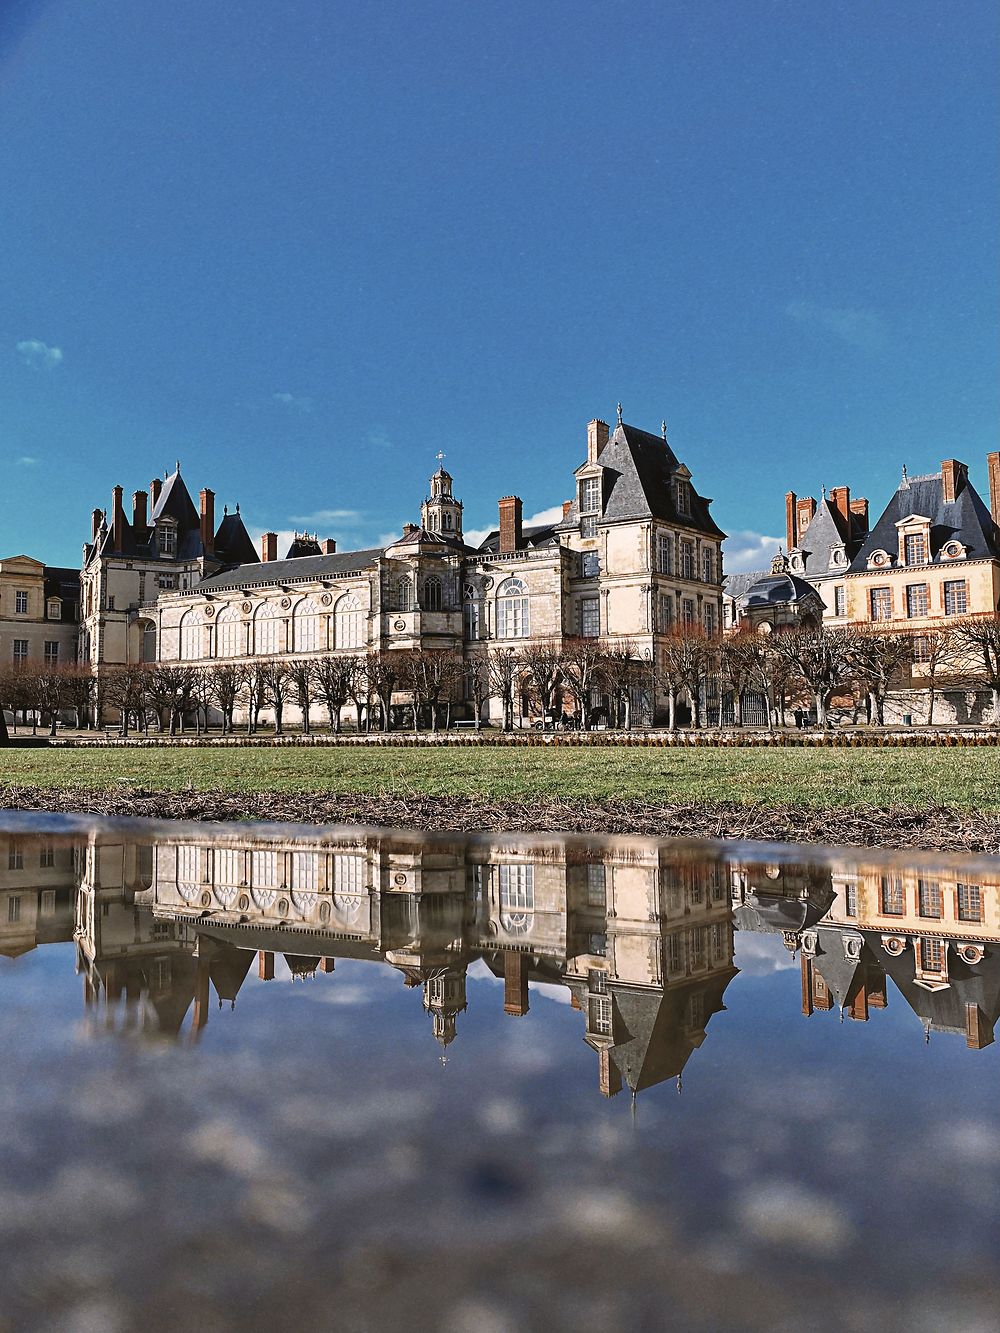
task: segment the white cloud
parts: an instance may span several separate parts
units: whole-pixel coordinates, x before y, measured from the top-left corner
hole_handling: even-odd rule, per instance
[[[749,530],[741,530],[729,535],[724,545],[724,561],[726,571],[731,573],[769,569],[771,561],[783,543],[783,538],[769,536]]]
[[[819,329],[851,345],[866,351],[878,351],[886,345],[887,331],[883,320],[872,310],[854,307],[829,307],[806,301],[790,301],[785,308],[785,313],[796,322]]]
[[[297,395],[287,392],[277,392],[272,395],[272,401],[280,406],[297,413],[308,414],[313,411],[314,402],[311,397]]]
[[[359,511],[348,509],[322,509],[309,514],[289,516],[292,522],[301,524],[309,530],[313,530],[330,524],[351,525],[360,524],[363,520],[363,514]]]
[[[543,526],[558,523],[562,518],[562,505],[560,504],[537,512],[523,520],[523,527]],[[492,531],[496,531],[498,524],[498,520],[489,527],[478,529],[466,530],[463,535],[465,541],[469,546],[478,547]]]
[[[58,347],[49,345],[39,340],[31,339],[16,342],[16,350],[26,364],[41,368],[52,369],[63,361],[63,351]]]
[[[16,465],[24,467],[32,467],[37,465],[40,461],[37,457],[26,455],[22,455],[16,459]]]
[[[781,939],[776,935],[738,931],[735,940],[735,962],[741,973],[750,977],[768,976],[775,972],[798,968],[799,964],[793,955],[785,948]]]

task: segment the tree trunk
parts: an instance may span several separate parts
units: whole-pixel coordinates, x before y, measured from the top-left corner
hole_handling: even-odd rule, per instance
[[[816,690],[814,694],[817,714],[817,725],[825,729],[827,724],[826,701],[823,690]]]
[[[668,692],[668,729],[672,732],[676,730],[676,692],[675,687],[671,685]]]

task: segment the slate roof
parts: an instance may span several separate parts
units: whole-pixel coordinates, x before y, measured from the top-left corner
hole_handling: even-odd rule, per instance
[[[46,599],[59,598],[63,603],[63,619],[70,619],[80,602],[80,569],[45,566],[43,577],[44,595]]]
[[[681,1073],[691,1053],[700,1043],[700,1031],[707,1027],[710,1017],[724,1008],[723,993],[738,969],[730,967],[694,985],[687,985],[665,991],[625,986],[614,982],[609,985],[616,1011],[614,1017],[614,1041],[611,1054],[625,1084],[635,1093]],[[690,1034],[686,1025],[689,996],[700,993],[703,997],[702,1027],[697,1034]]]
[[[200,528],[200,519],[199,512],[195,507],[178,468],[176,472],[164,480],[160,494],[151,512],[150,519],[151,526],[161,518],[169,516],[176,520],[180,528]]]
[[[803,579],[791,574],[768,575],[759,578],[739,599],[741,605],[748,608],[753,607],[795,604],[819,596],[816,589]]]
[[[755,933],[798,933],[812,926],[826,914],[834,897],[832,888],[825,894],[816,893],[804,898],[777,893],[771,894],[755,892],[749,895],[745,904],[735,907],[733,912],[735,929]]]
[[[203,592],[340,577],[366,568],[372,565],[383,555],[383,547],[353,552],[340,552],[331,555],[307,556],[285,560],[245,564],[207,576],[196,585],[194,590]]]
[[[966,547],[969,559],[1000,558],[1000,538],[988,508],[965,475],[960,478],[955,501],[945,503],[942,476],[937,474],[903,479],[881,516],[867,537],[850,566],[851,572],[867,571],[870,554],[882,549],[895,559],[899,544],[896,524],[911,515],[922,515],[930,519],[930,557],[932,562],[941,561],[941,548],[950,540],[956,540]]]
[[[820,576],[834,571],[840,574],[846,573],[846,564],[832,565],[831,554],[834,547],[843,547],[849,562],[860,548],[863,538],[861,534],[846,530],[840,514],[827,498],[823,498],[817,506],[817,510],[800,539],[796,549],[803,554],[806,575]]]
[[[700,495],[691,486],[691,515],[680,515],[674,504],[673,476],[680,464],[667,442],[659,436],[620,422],[599,456],[598,465],[604,469],[604,522],[656,517],[721,538],[725,535],[709,514],[710,501]],[[580,518],[578,504],[575,498],[561,526],[577,525]]]
[[[768,570],[760,571],[738,572],[727,574],[724,579],[723,590],[723,596],[736,600],[758,581],[768,577]]]
[[[290,545],[285,556],[286,560],[323,554],[319,542],[314,538],[296,535]]]
[[[829,924],[820,926],[817,930],[817,950],[814,964],[825,982],[838,1008],[844,1008],[856,987],[855,982],[860,970],[863,974],[865,963],[871,960],[870,951],[862,947],[857,959],[850,958],[847,954],[845,941],[850,938],[863,941],[863,937],[858,931],[842,929]]]
[[[907,947],[900,955],[890,955],[881,947],[881,932],[865,931],[866,941],[882,968],[895,984],[910,1007],[930,1029],[961,1034],[965,1033],[965,1005],[974,1002],[986,1014],[991,1026],[995,1026],[1000,1013],[1000,953],[994,945],[988,944],[983,962],[971,967],[959,958],[953,946],[948,954],[949,987],[943,990],[929,991],[915,982],[915,955],[912,947]]]
[[[559,524],[547,524],[522,528],[522,544],[521,549],[536,549],[541,547],[558,545],[557,532]],[[480,552],[499,553],[500,534],[499,530],[492,530],[478,548]]]
[[[250,563],[260,563],[260,557],[237,509],[234,514],[225,513],[215,536],[214,545],[216,557],[227,565]]]

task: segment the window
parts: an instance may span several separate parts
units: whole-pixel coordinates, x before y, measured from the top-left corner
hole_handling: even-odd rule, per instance
[[[892,619],[892,596],[890,587],[876,587],[869,591],[870,617],[873,621]]]
[[[58,620],[62,619],[62,605],[60,599],[49,599],[47,606],[47,618],[50,620]]]
[[[311,851],[294,851],[291,857],[291,868],[290,887],[297,890],[314,891],[318,888],[318,876],[319,858],[318,853]]]
[[[705,633],[710,637],[714,637],[716,630],[716,606],[712,603],[707,603],[704,608]]]
[[[115,601],[116,603],[115,595],[108,595],[106,599],[106,609],[113,612],[116,608]]]
[[[359,600],[352,594],[344,594],[335,605],[334,614],[335,634],[334,641],[336,649],[355,649],[365,646],[367,639],[366,617]],[[406,580],[407,587],[410,587],[409,580]]]
[[[918,893],[919,915],[925,918],[940,918],[942,914],[942,897],[940,885],[934,881],[918,880]]]
[[[281,621],[278,607],[270,603],[264,603],[256,611],[254,623],[254,652],[259,655],[272,655],[280,652],[280,631]],[[182,645],[182,657],[184,656]]]
[[[944,941],[932,939],[921,939],[920,944],[920,969],[925,972],[940,973],[944,972]]]
[[[845,911],[847,916],[851,918],[857,917],[857,886],[853,884],[847,884],[845,894]]]
[[[443,602],[443,591],[441,578],[437,576],[431,576],[424,581],[423,594],[423,609],[430,611],[441,611]]]
[[[162,574],[157,576],[157,587],[164,590],[172,590],[177,588],[177,576],[170,574]]]
[[[410,612],[413,608],[413,585],[408,575],[399,575],[392,582],[390,586],[390,609],[400,612]]]
[[[922,617],[928,615],[929,609],[929,590],[926,584],[908,585],[906,589],[906,610],[908,618]]]
[[[907,534],[904,539],[904,556],[906,565],[916,565],[926,563],[927,559],[927,541],[924,533]]]
[[[45,666],[52,667],[58,665],[59,659],[59,643],[56,641],[45,641],[43,647],[43,658]]]
[[[251,883],[256,888],[268,888],[277,887],[277,853],[266,851],[251,851]]]
[[[599,511],[601,506],[601,480],[598,476],[581,480],[579,490],[579,505],[581,513],[590,513]]]
[[[600,576],[600,555],[596,552],[584,552],[581,556],[580,566],[581,568],[581,576],[585,578],[594,578]]]
[[[319,605],[309,597],[296,603],[293,613],[293,643],[295,652],[315,652],[326,648],[324,626]]]
[[[50,916],[54,915],[56,908],[56,894],[55,890],[44,890],[40,896],[40,903],[39,908],[41,916]]]
[[[54,847],[50,844],[44,844],[39,851],[39,868],[53,868],[55,863],[54,854]]]
[[[967,586],[965,580],[950,580],[944,582],[944,604],[945,614],[949,616],[958,616],[967,614]]]
[[[13,839],[9,843],[8,860],[8,869],[12,871],[23,869],[24,864],[23,853],[17,841]]]
[[[695,575],[695,551],[694,542],[687,540],[682,540],[680,546],[681,576],[686,579],[693,579]]]
[[[662,574],[670,575],[673,570],[673,535],[666,533],[660,533],[657,539],[657,571]]]
[[[682,602],[682,620],[685,625],[693,625],[695,621],[695,603],[693,599],[684,599]]]
[[[702,1030],[705,1022],[704,1013],[704,994],[700,991],[690,995],[688,1006],[688,1028],[695,1031]]]
[[[912,642],[913,661],[917,663],[926,663],[930,661],[936,640],[929,636],[915,636]]]
[[[445,512],[443,515],[443,526],[446,531],[452,530],[453,526],[453,515],[449,512]]]
[[[592,538],[597,536],[597,515],[584,515],[581,520],[581,536],[584,538]]]
[[[28,592],[19,590],[15,592],[15,613],[19,615],[27,615],[29,608]]]
[[[186,661],[198,660],[203,656],[204,646],[204,621],[201,611],[188,611],[182,619],[180,631],[180,654],[181,660]]]
[[[612,1032],[612,1008],[611,997],[606,995],[599,995],[590,997],[588,1014],[589,1020],[589,1029],[592,1034],[610,1036]]]
[[[534,900],[534,867],[529,865],[500,865],[498,869],[500,908],[500,924],[508,934],[525,934],[531,929]]]
[[[682,935],[682,931],[675,931],[666,938],[666,967],[668,974],[672,975],[684,970],[684,957]]]
[[[845,588],[842,584],[834,587],[834,615],[843,617],[846,613],[846,603]]]
[[[600,616],[599,599],[595,597],[582,599],[580,603],[580,632],[582,637],[600,637]]]
[[[29,653],[29,645],[27,640],[21,639],[13,639],[13,661],[15,665],[22,665],[27,662]]]
[[[704,926],[698,926],[689,931],[689,955],[691,967],[698,968],[706,966],[707,961],[709,938],[709,928]]]
[[[11,895],[8,899],[8,907],[7,920],[9,924],[14,924],[20,922],[21,912],[21,899],[19,895]]]
[[[475,594],[469,594],[470,600],[466,600],[464,607],[465,638],[470,641],[477,641],[483,637],[482,604],[477,600],[473,600]]]
[[[969,922],[980,922],[982,918],[981,888],[977,885],[964,883],[957,883],[957,898],[958,920]]]
[[[711,944],[712,960],[716,963],[725,961],[728,953],[728,931],[725,923],[717,922],[711,926]]]
[[[904,912],[904,896],[902,880],[897,877],[885,877],[881,879],[880,901],[882,915],[902,916]]]
[[[510,578],[500,584],[497,594],[497,634],[500,639],[527,637],[530,631],[529,604],[526,586],[520,579]]]
[[[714,554],[711,548],[705,548],[702,553],[702,577],[704,582],[711,583],[714,581]]]
[[[606,866],[602,863],[593,863],[587,865],[587,906],[603,909],[606,907]]]
[[[658,599],[658,630],[662,633],[670,632],[673,622],[674,600],[672,594],[662,592]]]
[[[238,607],[230,605],[225,607],[219,612],[216,622],[216,656],[222,658],[242,656],[244,651],[243,624]],[[147,657],[144,645],[144,660],[155,660],[155,627],[151,626],[145,633],[153,635],[152,648],[153,656]]]
[[[177,545],[177,530],[172,524],[162,524],[158,531],[158,542],[160,554],[165,557],[172,557],[176,555]]]
[[[675,496],[676,506],[678,513],[685,516],[690,514],[691,500],[691,492],[690,483],[683,479],[678,479],[675,484]]]
[[[335,895],[358,895],[366,893],[366,860],[364,856],[345,854],[333,854],[333,889]]]

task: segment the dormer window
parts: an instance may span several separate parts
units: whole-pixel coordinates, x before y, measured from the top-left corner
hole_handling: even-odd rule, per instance
[[[158,530],[158,542],[161,555],[165,557],[172,557],[176,555],[177,547],[177,532],[175,526],[168,524],[163,524]]]
[[[842,567],[847,564],[845,547],[838,546],[831,549],[831,560],[830,562],[832,566]]]
[[[907,534],[904,538],[904,560],[907,565],[919,565],[927,562],[927,541],[926,534],[922,532]]]
[[[581,514],[600,512],[601,502],[601,481],[599,476],[582,479],[579,486],[579,506]]]
[[[960,542],[954,541],[949,541],[942,549],[941,554],[943,558],[950,560],[960,559],[965,557],[966,553],[966,549]]]
[[[891,563],[891,559],[888,553],[883,550],[875,550],[870,556],[868,562],[868,567],[878,569],[887,568]]]
[[[62,617],[62,602],[58,599],[49,599],[47,606],[47,618],[50,620],[60,620]]]
[[[678,514],[684,516],[689,516],[691,512],[691,490],[690,483],[682,478],[675,480],[675,503]]]
[[[790,569],[794,572],[801,573],[804,569],[804,562],[802,554],[797,551],[789,555],[788,561]]]

